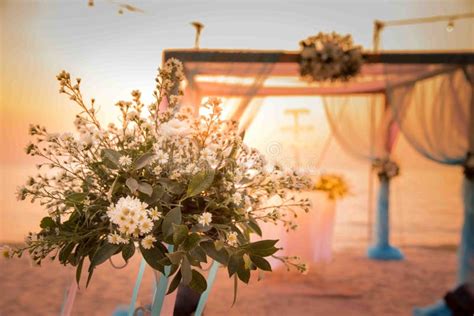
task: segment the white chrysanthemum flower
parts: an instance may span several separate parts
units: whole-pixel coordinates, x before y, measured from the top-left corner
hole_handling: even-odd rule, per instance
[[[141,244],[144,249],[151,249],[153,247],[153,243],[156,242],[156,238],[151,235],[147,235],[142,239]]]
[[[237,234],[236,232],[230,232],[227,236],[227,243],[232,246],[234,246],[236,245],[238,241]]]
[[[140,201],[138,198],[128,196],[119,199],[116,204],[109,207],[107,212],[107,216],[109,217],[111,222],[119,226],[119,231],[123,234],[128,234],[130,235],[140,233],[140,229],[139,226],[142,220],[148,217],[147,204]]]
[[[139,229],[141,234],[145,234],[150,232],[153,228],[153,223],[151,219],[147,218],[146,218],[139,222]]]
[[[162,135],[170,137],[175,136],[185,136],[191,133],[193,129],[189,126],[188,122],[179,120],[179,119],[174,118],[162,124],[161,123],[159,130]]]
[[[162,213],[158,211],[158,209],[159,208],[156,207],[152,208],[149,214],[152,220],[156,220],[155,221],[160,219],[162,215]]]
[[[200,224],[204,226],[209,226],[212,221],[212,214],[208,212],[205,212],[200,215],[198,220],[199,224]]]
[[[6,245],[0,248],[0,252],[2,256],[3,257],[8,259],[13,257],[13,252],[12,248]]]
[[[119,165],[122,167],[127,167],[131,165],[132,164],[132,160],[130,156],[126,155],[119,157]]]
[[[129,242],[124,238],[118,234],[116,233],[111,233],[113,234],[109,234],[107,237],[108,242],[112,244],[125,244]]]

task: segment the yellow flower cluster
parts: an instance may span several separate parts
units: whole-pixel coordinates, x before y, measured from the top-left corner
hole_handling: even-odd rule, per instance
[[[314,190],[327,192],[328,197],[330,200],[334,200],[341,199],[348,195],[349,191],[348,185],[343,177],[339,175],[335,174],[322,174],[316,182],[315,187],[314,185]]]

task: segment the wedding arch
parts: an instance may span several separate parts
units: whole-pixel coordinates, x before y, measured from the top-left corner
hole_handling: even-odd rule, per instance
[[[403,260],[403,254],[389,243],[389,206],[390,178],[398,172],[398,166],[390,158],[397,134],[401,132],[410,144],[422,155],[439,163],[464,166],[463,194],[464,206],[464,220],[459,251],[458,283],[474,282],[474,53],[450,52],[388,52],[363,54],[364,63],[359,74],[349,81],[333,82],[306,82],[299,79],[300,52],[271,51],[186,49],[178,50],[164,50],[163,61],[176,57],[183,62],[187,81],[184,104],[200,104],[201,98],[213,96],[239,99],[229,117],[239,122],[242,132],[247,129],[258,111],[260,100],[265,97],[278,96],[322,96],[326,115],[334,137],[347,152],[371,162],[379,175],[379,191],[377,197],[377,214],[374,226],[375,234],[374,243],[368,250],[369,258],[380,260]]]

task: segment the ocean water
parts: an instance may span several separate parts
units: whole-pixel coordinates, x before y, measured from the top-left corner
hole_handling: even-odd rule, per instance
[[[404,168],[401,175],[393,180],[391,188],[390,204],[391,236],[393,244],[400,246],[433,246],[456,245],[459,240],[462,221],[462,204],[461,189],[462,175],[461,168],[446,167],[430,163],[426,168]],[[372,219],[368,210],[368,168],[366,163],[351,164],[349,169],[338,169],[337,171],[345,176],[351,187],[351,195],[341,201],[337,201],[337,206],[333,244],[335,249],[366,246],[369,242],[371,234],[370,230]],[[25,201],[17,201],[15,197],[16,187],[22,184],[26,179],[28,175],[36,173],[33,166],[1,165],[0,170],[0,242],[21,242],[27,232],[37,230],[40,219],[47,213],[38,205]],[[374,185],[374,199],[378,188]]]

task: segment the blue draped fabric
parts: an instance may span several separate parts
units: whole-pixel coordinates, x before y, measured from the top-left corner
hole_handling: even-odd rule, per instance
[[[474,152],[474,92],[473,81],[474,67],[470,65],[462,69],[456,66],[451,66],[444,69],[437,69],[421,77],[405,78],[405,82],[396,82],[396,78],[388,78],[388,85],[387,95],[393,109],[395,118],[407,140],[417,151],[427,158],[443,164],[460,165],[465,161],[468,152]],[[458,271],[458,284],[474,283],[474,182],[465,177],[463,184],[464,220],[459,248]],[[451,316],[451,312],[444,302],[440,301],[433,305],[423,308],[416,308],[413,313],[417,316]]]
[[[389,240],[389,203],[390,181],[389,179],[381,179],[378,195],[377,206],[377,213],[375,234],[375,244],[369,248],[367,254],[369,258],[377,260],[401,260],[404,258],[400,250],[390,245]]]

